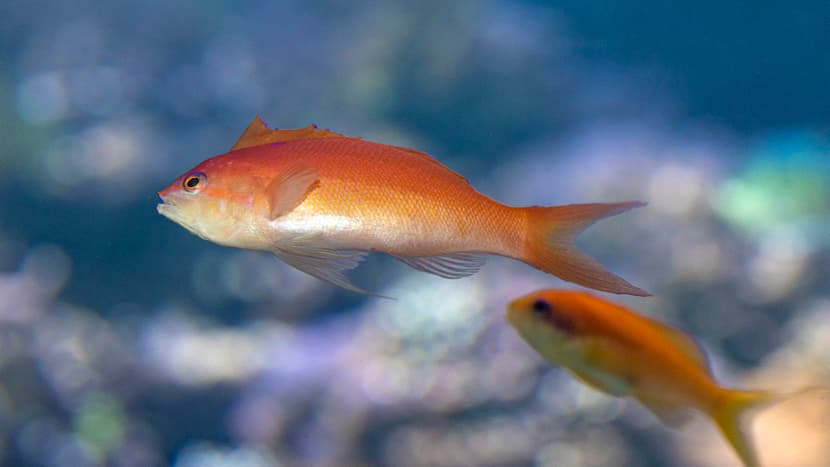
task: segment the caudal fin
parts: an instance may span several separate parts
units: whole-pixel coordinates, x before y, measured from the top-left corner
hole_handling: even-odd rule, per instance
[[[741,417],[745,412],[782,399],[787,396],[775,393],[762,391],[740,391],[723,389],[722,401],[713,411],[710,415],[726,439],[730,443],[741,460],[746,467],[761,467],[749,436],[742,425]]]
[[[782,393],[766,391],[743,391],[720,388],[719,402],[709,414],[727,440],[732,446],[743,463],[747,467],[761,467],[750,439],[742,425],[742,416],[756,409],[795,397],[815,392],[830,393],[830,388],[823,386],[811,386],[794,392]]]
[[[612,293],[645,296],[651,295],[609,271],[593,259],[577,250],[573,242],[576,236],[598,220],[647,204],[636,200],[630,202],[614,203],[577,204],[551,207],[528,207],[529,223],[525,262],[567,281],[598,290]]]

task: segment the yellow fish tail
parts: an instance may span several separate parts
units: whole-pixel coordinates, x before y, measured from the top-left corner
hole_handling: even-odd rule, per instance
[[[593,259],[578,251],[573,242],[576,236],[598,220],[619,214],[633,208],[644,206],[643,202],[633,202],[611,203],[578,204],[550,207],[525,207],[529,219],[524,261],[533,266],[567,281],[598,290],[614,293],[641,296],[649,296],[650,294],[607,270]]]
[[[718,403],[710,415],[726,439],[730,443],[741,460],[746,467],[760,467],[756,452],[741,420],[743,414],[765,405],[778,401],[787,396],[777,393],[762,391],[742,391],[726,389],[721,389],[720,403]]]

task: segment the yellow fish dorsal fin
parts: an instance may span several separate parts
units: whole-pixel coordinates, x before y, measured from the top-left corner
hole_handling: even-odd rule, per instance
[[[666,325],[660,324],[660,329],[669,340],[686,356],[703,368],[708,375],[712,376],[711,366],[708,358],[702,347],[693,339],[681,331]]]
[[[292,129],[270,129],[262,119],[257,115],[245,130],[230,150],[233,150],[262,145],[270,143],[304,139],[309,139],[335,137],[343,137],[343,135],[335,133],[326,129],[321,129],[312,124],[302,128]]]

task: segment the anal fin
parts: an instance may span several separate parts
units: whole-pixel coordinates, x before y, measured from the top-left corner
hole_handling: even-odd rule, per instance
[[[302,248],[300,249],[277,249],[273,252],[278,258],[290,265],[316,278],[326,281],[344,289],[361,294],[385,298],[389,298],[366,290],[356,286],[350,282],[344,273],[358,266],[367,256],[369,252],[357,250],[341,250],[322,248]]]
[[[397,259],[415,269],[450,279],[455,279],[465,277],[476,273],[485,264],[485,259],[482,255],[474,253],[461,253],[433,256],[424,256],[408,257],[396,256]]]
[[[595,389],[608,394],[616,396],[629,396],[631,391],[631,387],[628,381],[614,375],[608,373],[595,370],[588,368],[580,368],[568,367],[567,369],[579,380],[585,384]]]
[[[641,396],[637,399],[648,409],[664,424],[674,428],[682,425],[690,419],[693,413],[690,408],[656,398]]]

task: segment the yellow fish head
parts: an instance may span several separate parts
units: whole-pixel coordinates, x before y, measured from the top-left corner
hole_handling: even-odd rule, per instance
[[[506,316],[507,320],[530,345],[545,357],[556,363],[561,363],[562,353],[579,331],[574,306],[578,305],[578,301],[574,301],[567,293],[553,293],[549,291],[539,291],[517,298],[509,304]]]

